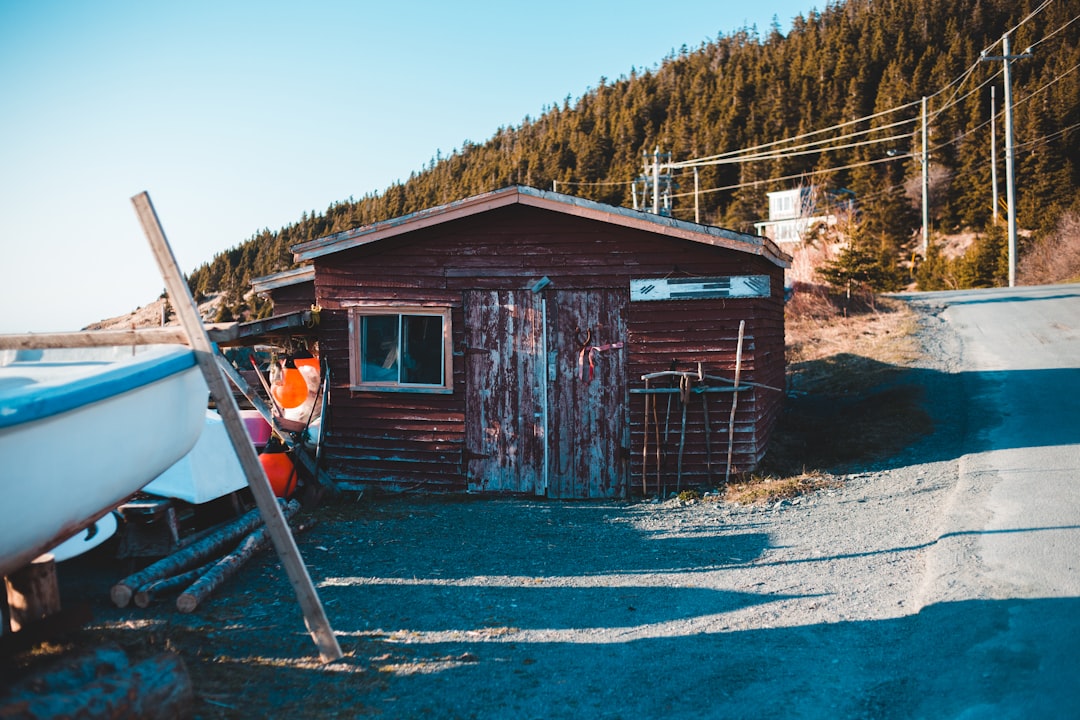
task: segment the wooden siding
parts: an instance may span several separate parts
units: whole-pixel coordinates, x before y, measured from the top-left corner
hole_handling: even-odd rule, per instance
[[[465,304],[466,432],[465,458],[469,491],[543,494],[547,487],[544,476],[546,439],[544,369],[542,298],[528,290],[467,291]]]
[[[550,436],[548,466],[549,498],[606,498],[626,496],[629,452],[629,430],[627,422],[626,323],[627,289],[609,290],[547,290],[548,319]]]
[[[597,366],[606,376],[585,387],[550,383],[548,494],[560,497],[613,496],[642,493],[643,397],[630,391],[644,387],[641,374],[671,369],[695,370],[699,361],[709,375],[732,376],[739,320],[746,320],[742,380],[784,387],[783,270],[765,258],[522,206],[510,206],[316,259],[316,297],[324,310],[320,344],[333,374],[325,456],[333,477],[389,489],[457,490],[503,488],[507,491],[536,492],[540,480],[504,487],[504,480],[481,479],[469,465],[487,450],[469,447],[469,418],[483,402],[470,394],[484,366],[469,367],[468,352],[490,342],[475,336],[476,302],[508,303],[546,276],[552,283],[538,295],[549,300],[549,373],[561,377],[576,373],[580,344],[559,336],[559,313],[574,313],[574,293],[603,293],[605,321],[620,329],[592,344],[627,342],[619,354],[604,353]],[[427,304],[453,307],[454,393],[446,396],[349,391],[347,307],[371,303]],[[630,278],[743,275],[770,275],[771,298],[629,303]],[[708,394],[709,444],[706,448],[703,401],[696,395],[688,407],[681,487],[714,483],[723,479],[730,395]],[[750,470],[759,463],[784,395],[759,388],[739,395],[734,448],[736,470]],[[651,460],[645,490],[676,489],[674,436],[681,429],[681,414],[673,411],[658,482]],[[571,427],[555,420],[578,416],[583,436],[601,438],[615,464],[595,474],[596,449],[577,449],[567,444]],[[604,392],[614,399],[603,415],[581,414],[582,400]],[[518,363],[518,349],[504,345],[509,328],[495,346],[501,362]],[[531,402],[520,396],[519,420]],[[502,367],[499,372],[516,373],[523,368]],[[487,325],[506,321],[489,315]],[[536,461],[535,447],[526,455]],[[666,399],[657,406],[666,413]]]
[[[269,293],[274,309],[274,314],[284,314],[309,310],[315,302],[315,289],[313,281],[272,289]]]

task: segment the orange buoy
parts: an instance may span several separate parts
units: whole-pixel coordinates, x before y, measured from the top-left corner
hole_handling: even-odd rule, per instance
[[[276,496],[282,498],[288,498],[296,489],[296,474],[295,465],[285,450],[275,450],[271,449],[259,455],[260,462]]]
[[[294,363],[298,368],[305,366],[310,367],[318,371],[320,367],[319,359],[314,357],[303,358],[299,357],[294,359]]]
[[[286,361],[282,374],[280,382],[273,385],[271,390],[275,400],[283,409],[290,409],[300,405],[308,398],[308,385],[302,374],[297,368],[294,362]]]

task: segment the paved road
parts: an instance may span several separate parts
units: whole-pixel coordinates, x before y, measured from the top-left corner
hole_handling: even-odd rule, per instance
[[[913,303],[933,307],[958,335],[962,348],[955,364],[967,401],[958,483],[946,507],[942,537],[930,553],[923,600],[926,609],[995,607],[996,613],[972,612],[978,634],[943,672],[937,684],[944,693],[952,682],[972,701],[962,717],[1080,717],[1080,420],[1080,285],[919,294],[908,296]],[[963,613],[944,612],[941,619],[963,625]],[[950,628],[939,624],[937,630],[947,635]]]

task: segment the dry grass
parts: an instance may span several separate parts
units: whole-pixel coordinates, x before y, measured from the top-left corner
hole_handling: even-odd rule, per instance
[[[860,392],[884,382],[917,359],[921,353],[916,335],[918,318],[906,304],[887,298],[861,297],[849,301],[846,297],[828,294],[822,287],[801,286],[788,305],[786,316],[786,335],[789,388],[797,393],[832,394],[848,394]]]
[[[831,294],[821,287],[800,286],[788,306],[786,320],[789,397],[759,474],[741,479],[727,488],[724,500],[741,503],[768,503],[821,489],[837,482],[836,476],[851,467],[881,461],[932,430],[932,422],[922,406],[921,388],[903,381],[920,355],[917,318],[907,305],[894,300],[864,296],[852,298]]]
[[[728,486],[724,495],[724,501],[742,504],[771,504],[781,500],[790,499],[837,485],[837,479],[829,474],[818,471],[811,471],[783,478],[771,477],[748,477]]]
[[[1045,237],[1038,241],[1020,258],[1017,270],[1017,278],[1020,284],[1045,284],[1075,282],[1080,278],[1080,212],[1070,210],[1062,216],[1054,230]]]

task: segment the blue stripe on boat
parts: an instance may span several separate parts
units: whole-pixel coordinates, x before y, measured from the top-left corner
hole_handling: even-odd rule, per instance
[[[196,364],[194,352],[184,345],[154,347],[117,361],[19,361],[0,368],[0,428],[23,424],[73,410],[149,384],[187,370]],[[168,412],[168,408],[161,408],[161,412]]]

